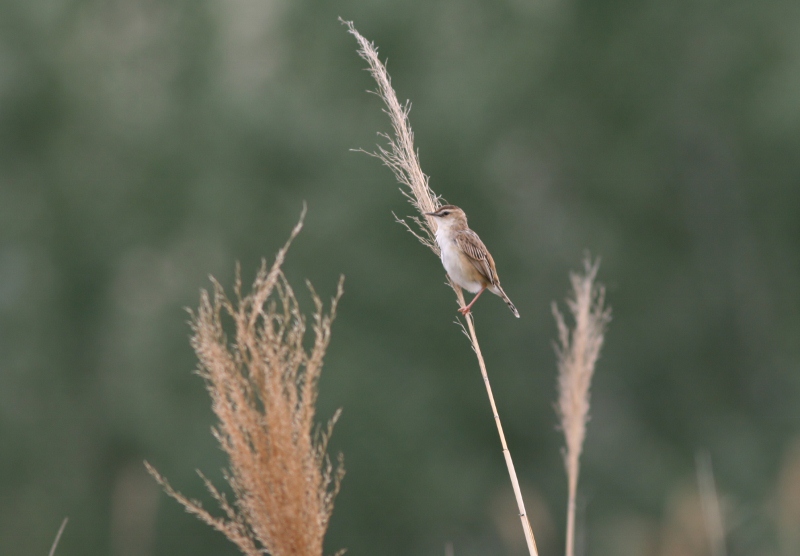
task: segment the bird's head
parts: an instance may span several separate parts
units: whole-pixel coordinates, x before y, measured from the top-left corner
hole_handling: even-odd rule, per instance
[[[446,229],[461,229],[467,227],[467,218],[463,210],[453,205],[443,205],[433,212],[424,214],[434,217],[439,227]]]

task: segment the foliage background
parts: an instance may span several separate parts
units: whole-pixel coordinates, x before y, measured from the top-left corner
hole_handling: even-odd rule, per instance
[[[349,554],[440,554],[449,540],[458,554],[521,554],[525,547],[479,372],[458,327],[440,263],[397,225],[390,214],[409,212],[386,168],[349,148],[371,148],[387,123],[353,40],[335,18],[348,18],[381,49],[400,97],[413,99],[412,121],[423,165],[435,190],[463,208],[497,259],[504,286],[523,316],[518,322],[496,298],[481,299],[476,323],[542,555],[561,552],[566,488],[554,415],[555,365],[550,302],[567,294],[567,271],[578,268],[585,249],[602,256],[601,274],[614,315],[597,373],[581,483],[584,554],[690,554],[698,525],[694,495],[694,454],[708,449],[728,511],[730,554],[800,554],[800,341],[800,4],[787,0],[712,2],[594,2],[577,0],[425,1],[148,0],[0,2],[0,554],[45,554],[63,516],[71,519],[57,553],[125,556],[235,554],[222,538],[163,497],[140,463],[148,458],[186,494],[204,497],[195,467],[216,478],[225,462],[210,435],[211,411],[190,349],[184,307],[195,306],[210,273],[230,286],[235,260],[248,276],[283,243],[305,199],[310,207],[305,230],[292,249],[286,268],[296,287],[307,276],[323,295],[332,295],[340,272],[348,278],[321,385],[320,417],[345,408],[330,446],[345,453],[348,472],[330,527],[327,552],[348,546]]]

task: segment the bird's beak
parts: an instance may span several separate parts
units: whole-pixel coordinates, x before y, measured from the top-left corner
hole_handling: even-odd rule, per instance
[[[434,212],[427,212],[423,214],[431,216],[436,216],[436,213]]]

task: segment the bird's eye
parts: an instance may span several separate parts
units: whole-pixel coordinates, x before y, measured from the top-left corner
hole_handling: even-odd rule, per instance
[[[446,216],[450,214],[450,212],[448,211],[444,211],[443,213],[442,211],[442,216]]]

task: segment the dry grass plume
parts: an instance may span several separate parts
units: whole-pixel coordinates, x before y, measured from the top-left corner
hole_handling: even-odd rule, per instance
[[[568,478],[568,499],[566,545],[566,556],[574,556],[575,518],[576,495],[579,471],[579,461],[586,432],[586,425],[589,417],[591,381],[604,339],[604,332],[611,315],[610,309],[604,307],[604,288],[594,283],[600,262],[591,263],[588,257],[584,261],[584,274],[571,273],[572,296],[566,300],[576,326],[570,330],[554,302],[552,308],[559,332],[559,339],[556,349],[558,361],[558,385],[559,399],[556,407],[565,440],[564,460]]]
[[[312,319],[313,341],[308,349],[304,347],[307,325],[294,293],[281,269],[289,245],[302,227],[302,216],[287,243],[277,254],[272,266],[263,261],[249,294],[243,297],[239,269],[234,288],[235,302],[229,300],[220,284],[213,279],[213,295],[203,290],[198,311],[192,313],[192,345],[199,359],[199,374],[204,378],[218,422],[212,432],[229,458],[226,479],[233,493],[232,502],[200,473],[202,479],[225,515],[218,517],[205,510],[199,501],[189,499],[179,493],[148,463],[147,468],[169,495],[204,522],[221,532],[247,556],[321,556],[325,534],[343,473],[341,462],[334,468],[326,454],[326,445],[338,413],[321,432],[314,422],[317,387],[338,301],[342,293],[342,281],[326,315],[322,302],[309,284],[316,308]],[[232,321],[232,336],[229,340],[224,329]]]
[[[706,452],[698,452],[696,456],[696,469],[699,497],[709,548],[710,556],[726,556],[725,529],[722,506],[716,485],[710,454]]]
[[[384,104],[384,112],[389,116],[393,131],[392,135],[379,133],[387,142],[387,147],[379,146],[376,152],[360,151],[381,160],[386,166],[390,168],[401,186],[400,191],[417,210],[420,215],[408,217],[416,226],[410,226],[405,219],[397,218],[411,233],[438,256],[439,248],[435,240],[436,222],[434,218],[424,213],[435,212],[442,204],[442,199],[429,187],[428,176],[422,171],[418,154],[414,146],[414,135],[409,122],[408,116],[411,106],[410,102],[400,103],[392,86],[391,79],[385,66],[379,59],[377,48],[356,30],[353,23],[340,19],[359,44],[358,54],[369,63],[369,70],[378,87],[373,93],[380,97]]]

